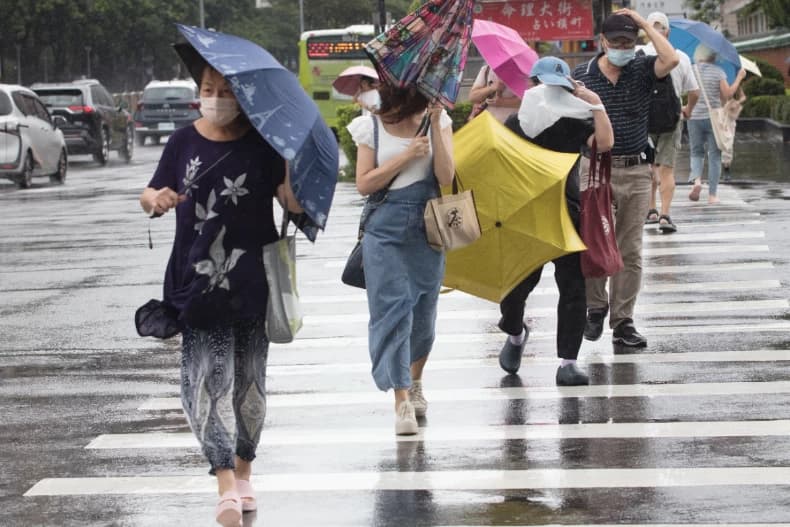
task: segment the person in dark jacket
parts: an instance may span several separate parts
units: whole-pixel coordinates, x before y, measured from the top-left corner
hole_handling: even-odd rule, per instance
[[[544,57],[534,64],[530,74],[534,87],[526,91],[518,113],[510,116],[505,123],[507,127],[528,141],[552,151],[579,154],[583,148],[595,142],[598,151],[607,152],[613,145],[613,131],[607,115],[597,95],[580,84],[571,80],[569,67],[563,60],[553,57]],[[560,293],[557,314],[557,353],[561,361],[556,373],[556,385],[589,385],[589,378],[576,364],[586,320],[585,280],[581,270],[580,253],[571,253],[554,260],[556,282]],[[511,291],[500,304],[501,318],[498,326],[509,335],[499,355],[500,366],[509,373],[514,374],[518,371],[529,332],[523,321],[526,300],[539,281],[543,270],[541,266]],[[579,230],[580,202],[578,161],[568,175],[566,186],[566,200],[573,223]]]

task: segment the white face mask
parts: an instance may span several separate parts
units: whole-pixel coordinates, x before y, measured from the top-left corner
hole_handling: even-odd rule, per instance
[[[239,107],[237,102],[234,98],[214,97],[200,97],[201,107],[200,112],[208,121],[217,126],[224,126],[232,122],[239,114]]]

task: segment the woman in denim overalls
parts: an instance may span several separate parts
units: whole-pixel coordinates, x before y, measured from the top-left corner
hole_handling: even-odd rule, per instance
[[[423,214],[426,202],[438,194],[438,185],[450,185],[454,175],[451,120],[439,105],[431,104],[413,88],[395,88],[386,84],[381,87],[381,106],[375,117],[361,116],[352,121],[348,129],[357,145],[356,185],[361,194],[369,195],[388,188],[383,196],[376,194],[371,197],[363,242],[363,257],[369,309],[369,349],[372,361],[372,374],[378,388],[384,391],[395,389],[396,435],[416,434],[418,430],[416,416],[425,414],[427,404],[422,394],[421,380],[422,372],[434,339],[437,300],[444,270],[444,255],[430,248],[426,240]],[[429,135],[415,137],[427,109],[430,122]]]

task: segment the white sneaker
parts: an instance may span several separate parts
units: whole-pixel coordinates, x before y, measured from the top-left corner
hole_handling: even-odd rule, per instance
[[[397,407],[395,428],[396,432],[396,435],[414,435],[418,433],[419,427],[416,418],[414,405],[412,405],[410,401],[402,401]]]
[[[408,392],[410,402],[411,402],[414,408],[416,416],[421,417],[426,415],[428,404],[422,392],[422,384],[420,380],[414,380]]]

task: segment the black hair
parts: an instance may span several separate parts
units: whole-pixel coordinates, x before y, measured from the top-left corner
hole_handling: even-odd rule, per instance
[[[381,99],[381,103],[378,114],[383,122],[388,123],[396,123],[401,121],[412,115],[425,111],[429,103],[428,99],[413,86],[402,88],[395,87],[385,82],[379,89]]]

